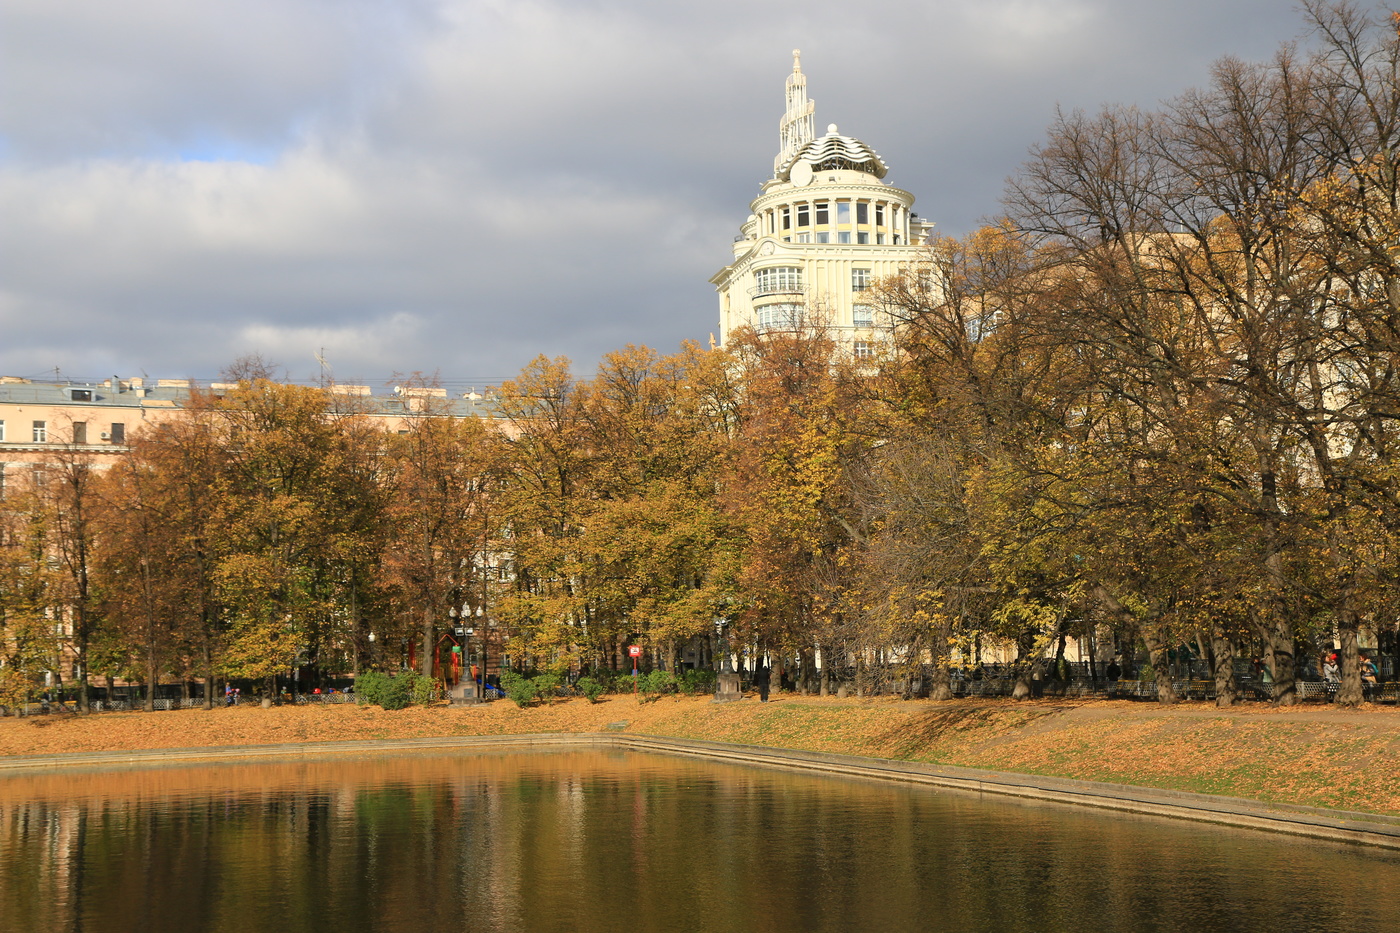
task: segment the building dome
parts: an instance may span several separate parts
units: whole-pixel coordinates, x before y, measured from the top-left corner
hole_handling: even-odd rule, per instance
[[[856,170],[882,179],[888,172],[888,167],[874,150],[862,141],[853,137],[841,135],[836,124],[829,124],[825,136],[808,141],[795,151],[780,167],[776,176],[779,181],[789,181],[794,167],[800,162],[807,162],[814,172],[837,169]]]

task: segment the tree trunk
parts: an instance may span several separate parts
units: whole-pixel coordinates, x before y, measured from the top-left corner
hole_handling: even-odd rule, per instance
[[[1015,681],[1011,696],[1013,700],[1023,700],[1032,698],[1033,694],[1032,679],[1034,673],[1035,659],[1028,657],[1034,649],[1034,633],[1027,633],[1017,640],[1017,657],[1014,663]]]
[[[1296,670],[1293,635],[1291,628],[1287,622],[1280,618],[1269,630],[1269,645],[1272,655],[1271,673],[1274,681],[1272,690],[1273,700],[1278,706],[1291,706],[1297,702],[1296,681]]]
[[[1338,706],[1347,707],[1355,707],[1363,703],[1364,697],[1361,675],[1358,639],[1358,625],[1354,613],[1347,611],[1339,615],[1337,626],[1341,644],[1340,659],[1340,681],[1335,701]]]
[[[427,677],[432,677],[433,671],[435,631],[433,609],[430,607],[424,610],[421,633],[421,646],[419,662],[420,673]]]
[[[1163,705],[1175,704],[1178,698],[1173,685],[1170,667],[1169,653],[1165,643],[1152,629],[1150,625],[1143,625],[1142,635],[1148,649],[1150,662],[1154,672],[1158,701]]]
[[[1211,638],[1212,672],[1214,680],[1217,707],[1229,707],[1235,705],[1236,693],[1233,669],[1234,647],[1230,640],[1212,632]]]
[[[951,622],[946,620],[937,625],[934,633],[936,641],[932,654],[932,682],[929,688],[929,699],[938,701],[951,700],[954,696],[951,683],[951,669],[949,655],[949,637],[951,633]]]

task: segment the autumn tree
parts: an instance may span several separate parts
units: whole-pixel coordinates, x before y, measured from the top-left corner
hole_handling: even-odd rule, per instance
[[[412,409],[405,415],[405,431],[389,440],[388,455],[393,470],[386,500],[390,529],[383,561],[383,585],[390,590],[400,615],[417,618],[411,626],[419,639],[418,659],[422,674],[432,677],[438,634],[449,615],[449,608],[471,617],[488,609],[493,540],[497,532],[493,482],[498,444],[479,419],[454,417],[440,402],[429,381],[417,380],[404,395]]]

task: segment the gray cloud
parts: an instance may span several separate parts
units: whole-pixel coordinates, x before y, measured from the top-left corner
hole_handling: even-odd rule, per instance
[[[378,382],[394,371],[433,370],[467,381],[511,375],[538,353],[570,356],[587,372],[604,352],[634,341],[670,351],[685,337],[705,341],[717,314],[708,276],[718,269],[774,154],[790,48],[801,47],[820,126],[832,121],[876,147],[892,165],[891,181],[917,194],[921,213],[958,235],[995,211],[1002,186],[1059,106],[1093,108],[1109,100],[1151,105],[1206,79],[1209,61],[1225,53],[1261,59],[1302,27],[1273,0],[1162,3],[1085,0],[841,3],[717,2],[702,4],[542,0],[216,0],[192,5],[171,0],[0,0],[0,325],[0,373],[212,375],[240,353],[261,352],[304,377],[323,346],[340,379]]]

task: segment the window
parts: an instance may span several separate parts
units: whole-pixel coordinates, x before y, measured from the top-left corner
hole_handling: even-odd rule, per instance
[[[757,314],[758,324],[757,329],[761,332],[782,329],[792,329],[796,327],[802,313],[802,305],[787,303],[766,306],[758,309]]]
[[[870,235],[866,232],[857,232],[857,244],[869,244],[870,240]]]
[[[871,284],[871,269],[866,269],[857,268],[852,270],[852,289],[855,291],[863,291],[868,289]]]
[[[71,400],[75,402],[92,402],[92,391],[87,389],[71,389]]]
[[[868,328],[873,326],[873,307],[865,305],[855,305],[853,309],[853,326],[860,328]]]
[[[875,207],[875,222],[876,226],[883,226],[885,223],[885,212],[884,205],[878,204]]]
[[[87,444],[87,426],[86,422],[74,422],[72,425],[73,438],[72,442],[76,445],[83,445]]]
[[[0,442],[4,442],[6,438],[5,435],[5,422],[2,420],[0,420]]]
[[[801,243],[812,243],[812,235],[809,233],[800,233],[796,235],[796,242]]]
[[[809,206],[805,204],[797,206],[797,227],[809,226]]]
[[[816,233],[816,242],[820,244],[825,244],[830,242],[830,233],[823,231]]]
[[[47,442],[47,426],[45,421],[36,420],[32,422],[32,443],[43,443]]]
[[[876,234],[876,245],[883,245],[885,242],[885,234]]]
[[[856,206],[856,222],[859,224],[867,224],[869,221],[869,206],[868,202],[858,202]]]
[[[758,295],[800,291],[802,287],[801,272],[800,267],[775,267],[755,270],[754,274],[756,286],[753,293]]]
[[[853,354],[856,359],[868,359],[874,356],[873,350],[869,342],[865,341],[854,341]]]
[[[113,444],[124,444],[124,423],[112,423],[110,431],[110,439]]]
[[[847,244],[851,243],[851,235],[849,231],[840,231],[838,234],[838,243]]]
[[[785,206],[782,210],[782,229],[787,230],[791,229],[791,209]]]
[[[817,225],[826,225],[829,221],[829,202],[823,201],[815,202],[815,219]]]
[[[837,221],[838,225],[845,225],[850,223],[851,211],[850,213],[851,202],[846,200],[837,201]]]

